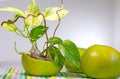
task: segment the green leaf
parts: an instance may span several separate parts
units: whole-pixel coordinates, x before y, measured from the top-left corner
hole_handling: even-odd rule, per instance
[[[61,19],[62,18],[67,15],[69,11],[58,7],[51,7],[46,9],[43,11],[44,17],[45,15],[46,20],[54,20],[52,21],[56,20],[60,19],[59,18],[57,14],[57,10]]]
[[[62,40],[60,38],[56,37],[52,37],[50,38],[49,38],[47,42],[49,43],[58,44],[62,43]]]
[[[0,11],[6,11],[15,13],[19,16],[25,17],[25,14],[20,10],[16,8],[11,7],[7,7],[5,8],[1,8]]]
[[[2,26],[3,27],[7,30],[12,32],[16,32],[17,28],[14,24],[7,23],[3,23]]]
[[[40,26],[33,28],[30,33],[31,40],[34,41],[38,40],[39,38],[43,36],[48,28],[47,28],[44,26],[40,25]]]
[[[69,61],[70,62],[76,66],[78,68],[80,68],[80,56],[79,51],[77,47],[73,42],[69,40],[65,40],[62,44],[59,45],[60,50],[62,50],[62,51],[65,55],[65,60]]]
[[[57,47],[53,46],[50,46],[49,49],[50,54],[52,58],[57,65],[61,67],[63,67],[64,61],[65,60],[60,51]]]

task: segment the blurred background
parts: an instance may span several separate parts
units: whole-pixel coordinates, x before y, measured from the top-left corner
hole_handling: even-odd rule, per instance
[[[70,12],[66,17],[62,19],[62,22],[58,31],[57,32],[56,36],[61,37],[63,40],[68,39],[72,40],[78,47],[88,48],[90,46],[96,44],[103,44],[111,46],[115,48],[120,51],[120,8],[120,0],[64,0],[64,8],[69,10]],[[30,42],[28,40],[18,36],[14,33],[8,31],[0,27],[0,62],[20,62],[21,60],[21,56],[15,53],[14,48],[14,42],[18,43],[17,44],[17,49],[21,51],[28,50],[31,48]],[[0,0],[0,8],[7,7],[15,7],[20,9],[24,11],[28,4],[31,0]],[[36,1],[39,6],[41,11],[42,11],[46,8],[52,6],[56,6],[60,7],[60,0],[36,0]],[[5,12],[0,12],[0,23],[5,20],[12,18],[13,18],[14,14],[13,13]],[[54,29],[57,23],[58,22],[54,22],[50,21],[51,22],[47,22],[48,26],[50,27],[49,31],[49,35],[51,35],[53,33],[53,29]],[[17,24],[21,27],[23,27],[21,19],[20,20]],[[41,49],[42,44],[40,43],[44,41],[44,39],[41,40],[39,40],[39,46]]]

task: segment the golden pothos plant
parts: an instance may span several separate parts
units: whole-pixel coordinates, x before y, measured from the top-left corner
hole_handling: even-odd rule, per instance
[[[55,35],[57,30],[60,25],[61,21],[62,18],[67,15],[69,11],[63,8],[63,1],[61,0],[61,7],[49,7],[47,8],[42,11],[39,8],[35,0],[32,0],[24,12],[16,8],[11,7],[1,8],[0,7],[0,11],[6,11],[15,13],[15,15],[13,19],[10,19],[6,21],[3,21],[1,24],[2,27],[7,30],[15,33],[20,36],[24,38],[29,39],[30,42],[32,46],[30,50],[29,49],[30,55],[30,56],[36,59],[40,59],[49,61],[53,61],[59,66],[63,66],[64,62],[65,59],[73,63],[76,67],[80,68],[80,58],[78,49],[76,45],[70,40],[63,40]],[[54,21],[58,21],[58,23],[56,27],[53,31],[53,33],[52,37],[49,37],[47,32],[49,29],[49,27],[47,25],[46,20]],[[44,43],[43,49],[39,49],[37,44],[38,40],[39,39],[44,36],[46,37],[46,41]],[[18,27],[15,23],[17,22],[19,18],[22,18],[24,22],[22,29]],[[22,54],[24,53],[22,52],[17,51],[16,46],[16,42],[15,44],[15,49],[17,53]]]

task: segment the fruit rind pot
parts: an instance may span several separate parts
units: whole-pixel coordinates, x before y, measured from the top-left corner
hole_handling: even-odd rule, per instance
[[[23,54],[22,57],[22,64],[24,69],[26,73],[27,74],[35,76],[51,76],[56,74],[59,73],[62,68],[62,67],[59,66],[54,63],[53,61],[41,60],[33,58],[26,54]]]

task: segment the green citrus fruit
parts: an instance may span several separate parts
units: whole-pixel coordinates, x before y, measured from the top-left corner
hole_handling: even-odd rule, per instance
[[[70,62],[66,60],[65,61],[65,66],[68,71],[73,72],[82,72],[81,68],[82,67],[78,68]],[[78,48],[80,56],[80,59],[85,51],[85,49],[83,48]]]
[[[109,46],[103,45],[94,45],[92,46],[91,46],[86,50],[81,59],[81,66],[84,73],[88,76],[94,78],[105,78],[109,79],[112,78],[114,79],[120,76],[120,53],[115,49]]]
[[[82,57],[86,49],[84,48],[79,48],[81,47],[78,48],[80,55],[80,59]]]
[[[48,76],[57,74],[59,72],[61,72],[59,71],[63,68],[58,66],[52,61],[48,61],[44,60],[35,59],[25,54],[23,54],[22,57],[22,63],[23,67],[27,74],[37,76],[41,76],[39,75],[44,76]]]

